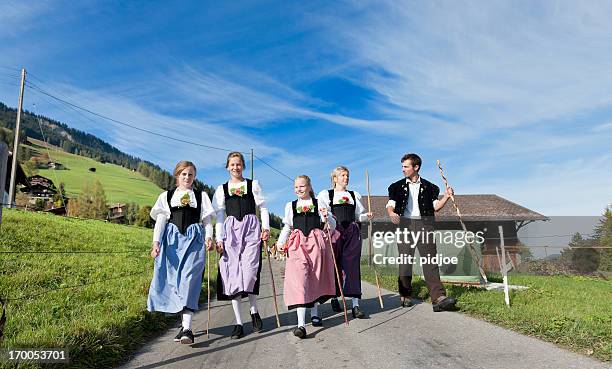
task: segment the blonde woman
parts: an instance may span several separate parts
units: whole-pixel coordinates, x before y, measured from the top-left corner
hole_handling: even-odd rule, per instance
[[[372,218],[374,214],[366,212],[361,200],[361,196],[358,192],[347,189],[349,181],[349,169],[343,166],[338,166],[331,172],[331,179],[332,189],[321,191],[317,197],[321,207],[325,207],[336,219],[336,231],[332,235],[332,240],[338,268],[344,276],[343,285],[344,296],[352,298],[352,316],[361,319],[368,317],[359,307],[359,300],[361,296],[361,279],[360,274],[361,242],[360,227],[358,223]],[[335,297],[332,301],[332,309],[337,312],[343,311],[338,301]],[[336,292],[336,296],[340,295],[339,288]]]
[[[306,308],[310,308],[312,326],[322,326],[322,320],[318,315],[318,305],[335,296],[336,288],[332,252],[329,248],[326,233],[322,230],[324,222],[329,221],[332,232],[335,226],[334,217],[328,217],[327,207],[320,208],[312,190],[310,178],[305,175],[297,176],[294,182],[294,189],[297,199],[286,204],[283,221],[284,225],[277,243],[279,249],[287,253],[284,284],[284,300],[288,310],[297,309],[298,324],[293,332],[296,337],[302,338],[306,337],[305,320]]]

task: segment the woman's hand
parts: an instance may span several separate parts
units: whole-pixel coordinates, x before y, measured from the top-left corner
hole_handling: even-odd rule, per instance
[[[159,241],[154,241],[152,244],[152,246],[150,254],[152,258],[156,258],[160,253],[160,245]]]
[[[265,229],[262,231],[261,238],[263,241],[268,241],[270,236],[270,231],[267,229]]]
[[[328,209],[324,207],[322,208],[320,208],[319,211],[324,220],[327,221],[328,213]]]
[[[224,245],[223,241],[218,241],[216,245],[216,250],[219,254],[223,254],[224,250]]]
[[[206,250],[209,251],[213,250],[214,246],[213,245],[213,241],[211,237],[207,238],[205,242]]]
[[[368,220],[372,220],[374,217],[374,213],[372,212],[368,212],[367,215]]]

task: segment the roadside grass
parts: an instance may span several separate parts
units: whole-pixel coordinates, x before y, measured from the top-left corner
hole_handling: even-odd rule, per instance
[[[577,276],[538,276],[523,274],[510,274],[509,279],[510,284],[529,286],[528,290],[511,292],[511,308],[506,307],[503,292],[482,290],[474,287],[464,287],[456,285],[445,285],[448,295],[456,297],[458,301],[457,305],[461,312],[521,333],[541,339],[582,354],[595,357],[603,361],[612,361],[612,281],[596,278]],[[397,268],[377,268],[381,282],[381,287],[397,292]],[[416,276],[413,280],[415,295],[425,300],[430,299],[424,280]],[[374,269],[362,263],[362,279],[375,284]],[[500,277],[488,279],[501,282]]]
[[[35,251],[70,251],[119,252],[115,254],[90,254],[82,253],[44,254],[38,253],[0,254],[0,296],[8,301],[4,343],[0,347],[5,348],[68,348],[72,367],[105,368],[114,366],[126,360],[128,356],[149,339],[173,325],[176,318],[146,311],[146,301],[153,270],[153,262],[149,255],[152,230],[97,221],[61,217],[48,214],[5,209],[0,234],[0,251],[30,252]],[[206,283],[203,282],[202,301],[206,301]],[[216,276],[216,268],[212,268],[210,276]],[[37,367],[23,364],[19,367]]]

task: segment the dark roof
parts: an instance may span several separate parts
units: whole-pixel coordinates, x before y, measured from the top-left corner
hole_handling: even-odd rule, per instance
[[[543,215],[494,194],[472,194],[468,195],[455,195],[454,198],[464,220],[547,220],[548,218]],[[371,196],[372,211],[375,213],[375,221],[388,221],[386,209],[386,204],[388,200],[388,196]],[[436,215],[436,219],[442,220],[455,221],[459,219],[450,199]],[[363,197],[363,203],[367,208],[367,198]]]
[[[16,184],[20,184],[29,187],[30,185],[28,181],[27,177],[20,164],[18,163],[16,171]],[[6,178],[5,189],[8,193],[9,190],[11,173],[12,163],[12,154],[10,151],[7,158],[6,173]]]

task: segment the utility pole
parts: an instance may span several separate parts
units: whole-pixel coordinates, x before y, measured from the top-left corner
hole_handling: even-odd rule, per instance
[[[251,180],[255,179],[254,178],[254,149],[251,149]]]
[[[11,174],[10,181],[8,205],[12,209],[15,195],[15,191],[16,171],[18,163],[19,136],[20,130],[20,124],[23,101],[24,87],[25,86],[26,72],[25,68],[23,68],[21,74],[21,81],[19,98],[17,115],[16,120],[16,124],[14,132],[14,139]]]

